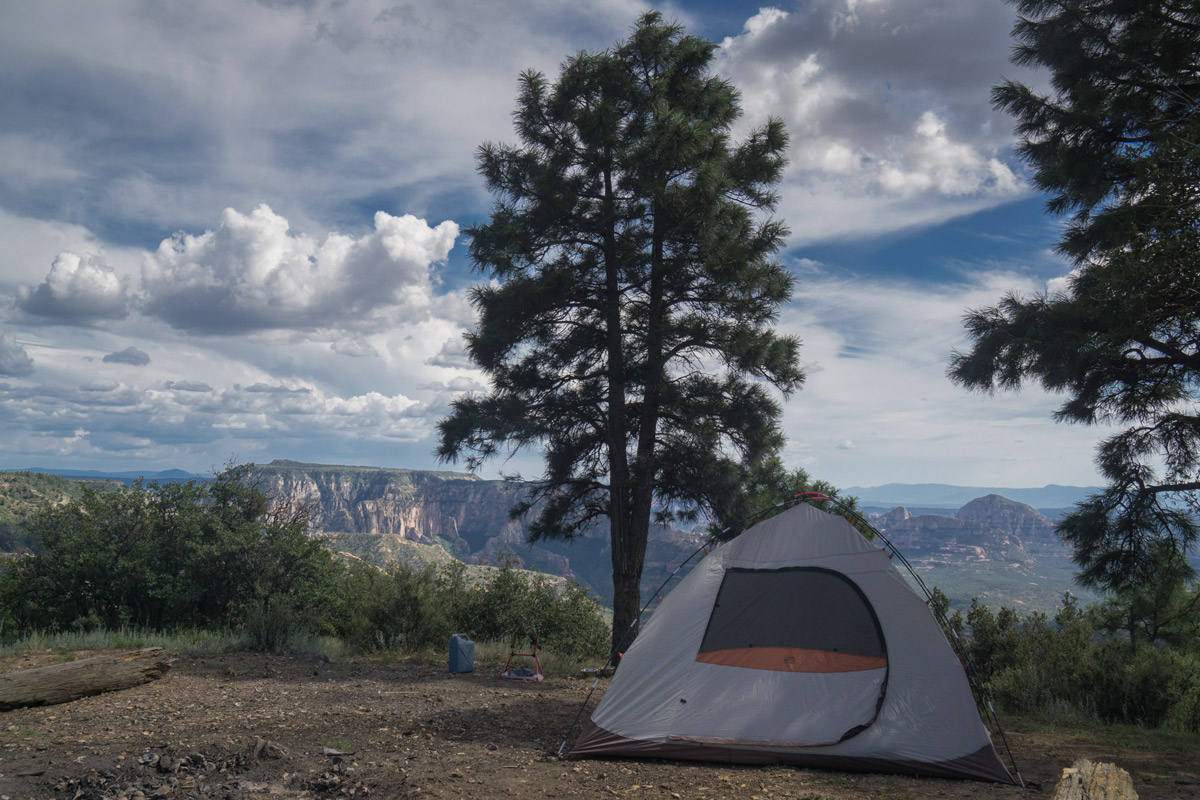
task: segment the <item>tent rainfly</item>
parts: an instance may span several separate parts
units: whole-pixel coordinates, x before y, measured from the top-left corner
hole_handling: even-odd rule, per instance
[[[923,600],[911,590],[884,552],[869,542],[846,520],[803,503],[760,523],[712,552],[664,599],[624,657],[611,684],[571,752],[575,755],[648,757],[800,766],[1014,783],[978,714],[966,674]]]

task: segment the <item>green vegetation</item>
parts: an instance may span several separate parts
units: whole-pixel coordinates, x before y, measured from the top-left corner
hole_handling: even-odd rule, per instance
[[[751,465],[738,466],[739,486],[714,509],[714,521],[708,529],[722,539],[730,539],[760,520],[780,513],[785,508],[782,504],[804,493],[819,494],[837,500],[838,504],[809,497],[805,501],[822,510],[840,514],[847,510],[858,512],[857,498],[839,496],[841,490],[826,481],[813,479],[803,467],[788,471],[781,457],[775,453]],[[874,531],[865,522],[849,519],[868,540],[874,539]]]
[[[1135,591],[1193,571],[1187,560],[1200,535],[1200,292],[1200,91],[1200,6],[1159,0],[1015,0],[1022,16],[1014,30],[1016,63],[1049,69],[1052,89],[1046,96],[1012,80],[994,88],[994,104],[1016,117],[1021,153],[1032,168],[1035,185],[1049,194],[1048,211],[1071,216],[1057,247],[1075,266],[1062,291],[1025,298],[1010,294],[994,307],[969,311],[965,319],[973,347],[953,358],[949,375],[964,386],[980,391],[1013,390],[1030,380],[1066,397],[1055,416],[1065,422],[1112,425],[1124,428],[1099,444],[1097,462],[1108,484],[1064,519],[1059,530],[1072,545],[1085,583],[1108,591]]]
[[[251,643],[245,634],[228,630],[210,629],[179,630],[167,632],[138,629],[126,626],[116,630],[102,629],[83,631],[46,632],[30,631],[17,636],[7,634],[0,643],[0,657],[29,652],[70,652],[137,649],[151,647],[159,647],[191,656],[203,656],[248,649]]]
[[[24,530],[24,523],[46,504],[60,503],[80,496],[82,489],[79,483],[54,475],[25,472],[0,472],[0,553],[29,552],[37,545],[36,536]]]
[[[515,116],[519,146],[485,144],[478,150],[479,169],[496,200],[489,220],[470,229],[470,261],[489,280],[472,290],[480,321],[468,338],[468,355],[490,380],[491,391],[455,400],[452,414],[440,422],[440,457],[474,466],[486,459],[528,447],[543,452],[544,471],[514,512],[530,512],[532,538],[570,538],[601,517],[609,524],[614,592],[614,636],[624,636],[636,620],[649,531],[655,508],[711,509],[734,491],[741,462],[753,464],[778,449],[780,409],[769,388],[786,395],[803,383],[796,339],[773,330],[779,307],[790,298],[794,278],[776,258],[787,229],[772,217],[788,137],[779,120],[767,120],[739,144],[730,135],[741,113],[736,88],[710,70],[717,46],[665,22],[657,11],[643,14],[628,39],[600,53],[582,53],[566,60],[556,83],[533,71],[522,74]]]
[[[159,630],[213,626],[234,628],[250,614],[281,606],[316,620],[332,598],[339,566],[330,552],[307,533],[307,510],[270,505],[265,495],[250,482],[250,466],[229,468],[208,483],[142,483],[106,490],[85,487],[80,499],[42,508],[24,527],[40,541],[38,554],[10,562],[0,586],[0,602],[10,624],[20,629],[62,630],[115,629],[128,625]]]
[[[1023,617],[1006,606],[996,611],[975,602],[967,613],[955,612],[945,619],[949,633],[963,643],[985,687],[1006,712],[1072,724],[1104,722],[1158,728],[1194,734],[1200,732],[1200,621],[1192,615],[1178,617],[1162,631],[1173,640],[1129,638],[1124,631],[1126,606],[1119,598],[1082,608],[1069,594],[1053,618],[1038,612]],[[1192,602],[1200,590],[1193,589],[1181,601]],[[945,595],[935,591],[935,601],[945,608]]]
[[[1071,215],[1057,247],[1075,266],[1061,291],[1025,298],[1010,293],[994,307],[969,311],[965,320],[973,346],[955,355],[948,371],[953,381],[983,392],[1014,390],[1030,380],[1066,397],[1055,416],[1061,421],[1122,427],[1099,444],[1097,462],[1108,484],[1063,519],[1058,532],[1071,544],[1082,584],[1106,593],[1107,601],[1084,610],[1067,602],[1053,619],[976,606],[950,623],[969,632],[968,645],[992,691],[1008,708],[1027,712],[1053,710],[1090,719],[1200,732],[1200,593],[1191,559],[1200,536],[1200,237],[1200,71],[1200,6],[1156,0],[1138,3],[1104,0],[1011,0],[1021,14],[1014,31],[1014,62],[1050,70],[1050,91],[1043,95],[1023,83],[1007,81],[992,90],[995,105],[1015,116],[1023,155],[1051,213]]]
[[[442,565],[411,566],[394,561],[386,571],[354,560],[345,563],[308,532],[308,510],[271,503],[259,486],[252,464],[229,468],[208,483],[144,483],[107,489],[83,488],[76,499],[42,506],[24,525],[21,532],[39,544],[37,553],[14,557],[0,565],[0,646],[28,649],[91,649],[164,645],[190,653],[244,647],[266,651],[323,653],[444,650],[451,633],[466,633],[474,639],[535,638],[566,661],[603,657],[609,629],[599,606],[579,586],[514,568],[510,561],[499,568],[470,568],[451,560]]]

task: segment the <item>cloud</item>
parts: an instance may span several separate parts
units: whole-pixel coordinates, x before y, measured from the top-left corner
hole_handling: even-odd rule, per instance
[[[791,136],[790,165],[782,187],[780,213],[793,229],[792,243],[812,242],[933,224],[1016,199],[1029,191],[1010,165],[1011,122],[990,107],[990,88],[1005,70],[1013,15],[1002,3],[980,4],[949,0],[893,0],[889,2],[857,2],[853,0],[814,0],[793,13],[767,7],[747,21],[741,34],[724,39],[716,66],[742,91],[745,124],[759,125],[769,116],[781,116]]]
[[[474,365],[467,351],[464,338],[460,335],[446,340],[439,352],[426,360],[427,364],[441,367],[465,369],[473,369]]]
[[[353,220],[364,209],[425,209],[448,196],[483,195],[471,155],[480,142],[508,137],[518,74],[528,67],[554,72],[562,58],[583,48],[602,49],[624,34],[643,6],[636,0],[598,0],[584,4],[523,0],[510,2],[396,3],[392,0],[315,0],[299,3],[224,0],[149,9],[139,0],[113,0],[102,7],[59,0],[46,0],[7,9],[0,29],[0,88],[6,112],[0,120],[0,204],[17,212],[73,220],[114,237],[139,237],[208,224],[214,209],[229,205],[243,209],[263,200],[298,223]]]
[[[810,270],[802,284],[803,292],[781,315],[780,329],[802,338],[801,356],[808,365],[809,378],[803,389],[785,402],[783,424],[788,438],[785,461],[805,465],[813,475],[841,486],[879,484],[897,480],[985,485],[1039,486],[1054,482],[1087,485],[1096,481],[1092,450],[1107,428],[1053,424],[1052,412],[1063,399],[1034,385],[990,396],[970,392],[952,383],[945,375],[951,350],[969,345],[961,321],[964,309],[992,305],[1008,289],[1030,294],[1045,285],[1033,278],[992,266],[967,273],[961,283],[934,286],[901,278],[870,279]]]
[[[102,361],[106,363],[116,363],[127,364],[135,366],[147,366],[150,362],[150,358],[148,354],[134,346],[130,346],[120,351],[111,353],[103,357]]]
[[[350,339],[340,339],[330,344],[330,346],[333,351],[342,355],[353,357],[378,357],[379,353],[369,342],[361,338],[352,338]]]
[[[61,252],[55,259],[43,283],[35,288],[23,286],[18,289],[17,305],[25,313],[68,324],[86,324],[104,320],[120,320],[128,317],[130,301],[125,283],[105,262],[102,256],[69,252]]]
[[[166,381],[165,386],[169,390],[201,393],[213,392],[213,388],[209,384],[198,381]]]
[[[310,389],[302,387],[298,388],[291,388],[280,385],[272,385],[261,383],[257,383],[243,388],[235,385],[234,389],[239,389],[244,392],[255,393],[280,394],[305,394],[312,393]]]
[[[309,236],[290,232],[289,221],[262,204],[247,215],[226,208],[216,229],[197,236],[182,233],[164,241],[144,262],[142,278],[146,313],[157,316],[175,328],[200,335],[223,335],[270,329],[315,330],[325,328],[376,330],[400,318],[427,316],[432,302],[431,265],[446,259],[458,234],[458,226],[450,220],[433,227],[411,215],[396,217],[381,211],[374,214],[375,231],[359,238],[331,232],[320,245]]]
[[[0,375],[12,377],[26,377],[34,372],[34,363],[23,348],[10,333],[2,332],[0,336]]]

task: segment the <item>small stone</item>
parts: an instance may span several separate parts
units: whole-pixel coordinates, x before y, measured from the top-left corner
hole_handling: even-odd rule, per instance
[[[287,756],[287,749],[275,742],[264,739],[260,737],[256,741],[253,751],[252,757],[255,759],[274,760],[283,758]]]

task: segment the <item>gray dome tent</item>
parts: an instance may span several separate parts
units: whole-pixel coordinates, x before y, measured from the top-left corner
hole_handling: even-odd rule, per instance
[[[611,684],[570,753],[577,755],[650,757],[801,766],[1012,782],[978,714],[965,672],[924,602],[912,591],[884,553],[858,533],[846,520],[803,503],[760,523],[713,551],[664,599],[624,657]]]

